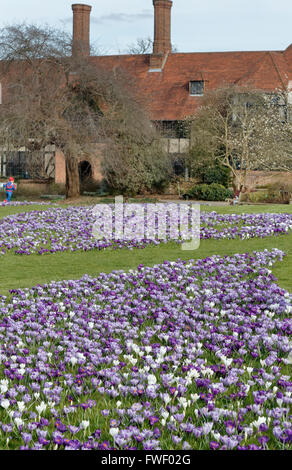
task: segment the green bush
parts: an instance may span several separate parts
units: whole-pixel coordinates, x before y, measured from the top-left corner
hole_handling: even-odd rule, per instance
[[[202,183],[209,184],[216,183],[222,185],[226,188],[228,188],[230,181],[230,172],[229,168],[222,166],[218,164],[214,164],[214,165],[201,168],[198,172],[198,176],[201,182]]]
[[[171,162],[168,156],[163,150],[159,141],[154,141],[146,144],[143,142],[133,142],[120,139],[118,143],[109,144],[104,151],[104,157],[102,161],[102,172],[111,194],[120,194],[132,196],[149,193],[163,193],[171,178],[172,174]]]
[[[229,168],[221,164],[218,160],[214,159],[214,155],[206,150],[207,149],[196,144],[195,148],[193,145],[189,151],[187,159],[187,164],[190,168],[192,176],[197,179],[203,184],[208,184],[217,183],[222,185],[227,188],[230,184],[231,177],[231,173]]]
[[[195,186],[187,192],[185,196],[191,199],[201,200],[214,201],[223,201],[228,198],[233,198],[233,192],[222,185],[215,183],[211,184],[200,184]]]

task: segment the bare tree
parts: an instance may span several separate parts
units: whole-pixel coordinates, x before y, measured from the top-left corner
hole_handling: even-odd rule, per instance
[[[89,57],[71,57],[71,38],[59,31],[48,27],[40,28],[33,25],[19,25],[6,28],[0,31],[0,78],[4,89],[3,103],[0,107],[0,146],[7,150],[23,146],[31,153],[32,158],[49,145],[53,145],[64,153],[66,164],[66,197],[76,197],[80,194],[78,164],[78,158],[81,154],[92,152],[92,144],[101,142],[117,144],[120,135],[139,135],[142,128],[144,136],[152,132],[151,124],[133,91],[136,87],[124,73],[117,69],[113,72],[93,65]]]
[[[137,55],[142,54],[152,54],[153,50],[153,38],[152,40],[150,36],[146,38],[137,38],[135,43],[129,44],[127,47],[127,51],[125,51],[129,54]],[[172,51],[173,53],[178,52],[178,50],[176,46],[172,45]]]
[[[202,99],[201,105],[196,115],[191,118],[191,149],[199,149],[198,153],[211,161],[215,159],[230,169],[233,179],[234,190],[238,190],[244,186],[248,172],[252,170],[267,170],[292,169],[292,143],[291,124],[285,117],[285,91],[269,95],[257,90],[234,86],[230,86],[208,92]]]
[[[145,38],[138,38],[135,43],[133,43],[127,46],[127,53],[130,54],[148,54],[152,53],[153,47],[153,40],[149,37]]]

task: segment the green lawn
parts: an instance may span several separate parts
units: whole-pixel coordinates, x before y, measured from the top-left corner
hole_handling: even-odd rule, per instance
[[[126,270],[136,268],[140,263],[150,266],[167,260],[186,259],[198,259],[217,254],[222,256],[251,251],[276,248],[283,250],[287,255],[282,263],[278,262],[274,267],[273,272],[278,279],[279,285],[292,292],[292,232],[288,235],[283,235],[261,239],[237,240],[202,240],[199,249],[192,251],[182,251],[180,246],[175,243],[162,244],[156,247],[148,247],[144,249],[126,250],[128,249],[83,252],[50,254],[41,256],[37,255],[24,256],[8,254],[0,258],[0,294],[8,295],[9,289],[29,287],[38,284],[46,283],[53,280],[72,279],[77,279],[86,274],[96,276],[101,272],[108,272],[119,269]],[[226,206],[202,206],[202,210],[214,210],[221,213],[256,212],[287,212],[292,213],[292,205],[263,205],[261,206],[240,206],[236,207]],[[33,210],[45,209],[45,206],[34,206],[8,207],[0,207],[0,218],[12,213]]]

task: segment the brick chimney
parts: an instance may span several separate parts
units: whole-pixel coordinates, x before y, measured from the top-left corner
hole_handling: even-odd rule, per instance
[[[73,36],[72,55],[76,57],[77,56],[83,56],[85,57],[90,55],[90,41],[89,37],[90,27],[90,18],[91,6],[83,4],[72,4],[73,16]]]
[[[172,1],[168,0],[153,0],[154,10],[154,34],[153,53],[150,58],[150,69],[162,69],[168,54],[172,52],[171,37],[171,15]]]

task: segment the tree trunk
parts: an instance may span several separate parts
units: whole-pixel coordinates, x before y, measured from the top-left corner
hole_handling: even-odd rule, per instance
[[[239,190],[240,186],[240,182],[239,182],[237,177],[235,175],[232,179],[232,183],[233,191],[236,192]]]
[[[80,183],[79,179],[78,160],[74,157],[69,154],[71,153],[69,153],[65,155],[66,161],[66,198],[76,198],[80,196]]]
[[[240,172],[236,174],[233,174],[232,183],[232,185],[234,192],[241,192],[244,186],[246,175],[244,174],[243,176]]]

